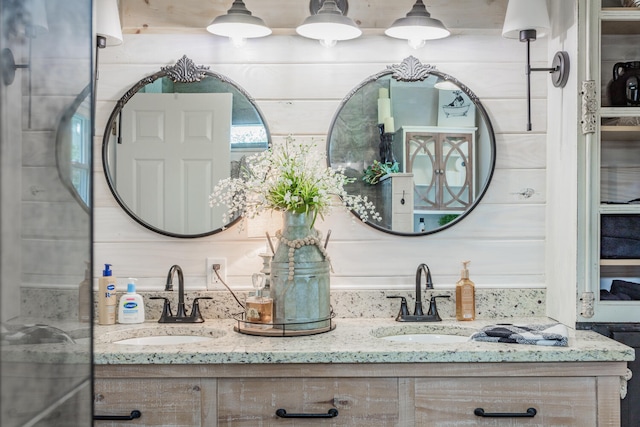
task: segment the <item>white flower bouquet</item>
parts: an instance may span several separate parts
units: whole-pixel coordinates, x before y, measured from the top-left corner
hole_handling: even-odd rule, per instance
[[[250,219],[267,210],[288,211],[295,213],[313,213],[315,222],[318,215],[322,218],[332,210],[334,196],[338,196],[344,209],[353,211],[364,221],[381,219],[372,202],[363,196],[348,194],[343,186],[355,180],[345,176],[342,170],[327,167],[325,157],[319,155],[315,143],[305,145],[296,143],[294,138],[289,135],[282,144],[278,144],[263,152],[250,156],[246,161],[246,166],[241,170],[239,178],[226,178],[216,185],[209,199],[211,206],[227,205],[228,209],[223,216],[224,224],[239,216]]]

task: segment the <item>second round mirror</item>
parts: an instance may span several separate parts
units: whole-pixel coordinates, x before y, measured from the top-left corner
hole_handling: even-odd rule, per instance
[[[415,236],[433,233],[447,228],[463,219],[479,202],[488,188],[494,170],[496,154],[495,136],[488,115],[476,95],[460,81],[427,65],[423,65],[415,57],[408,57],[400,64],[393,65],[365,80],[343,100],[333,120],[328,137],[328,161],[331,166],[344,168],[346,176],[356,179],[347,190],[351,193],[366,196],[373,201],[382,217],[382,221],[366,222],[371,226],[393,234]]]

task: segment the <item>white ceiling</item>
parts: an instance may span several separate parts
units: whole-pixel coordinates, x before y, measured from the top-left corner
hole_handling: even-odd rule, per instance
[[[120,0],[123,30],[128,33],[149,32],[199,31],[204,29],[212,19],[228,10],[234,0]],[[425,4],[432,17],[439,19],[450,29],[454,31],[464,29],[496,30],[502,27],[508,0],[425,0]],[[362,29],[384,29],[391,25],[394,20],[405,16],[411,9],[416,0],[350,0],[348,14]],[[253,14],[262,18],[268,26],[275,30],[291,31],[309,15],[309,0],[245,0],[246,6]]]

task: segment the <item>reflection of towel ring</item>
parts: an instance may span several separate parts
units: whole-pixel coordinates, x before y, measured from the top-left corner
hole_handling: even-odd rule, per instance
[[[454,168],[456,171],[460,171],[464,169],[465,169],[465,163],[463,159],[462,158],[458,158],[455,163]]]

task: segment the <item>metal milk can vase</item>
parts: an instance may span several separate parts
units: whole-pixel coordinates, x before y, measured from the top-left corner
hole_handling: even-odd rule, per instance
[[[285,211],[283,229],[277,233],[278,244],[271,263],[271,294],[274,304],[274,317],[273,322],[276,328],[284,328],[288,330],[309,330],[329,327],[329,320],[320,321],[320,319],[328,319],[330,315],[330,266],[329,261],[321,241],[321,235],[317,230],[311,227],[313,220],[313,213],[301,214]],[[282,326],[277,324],[287,324]]]

